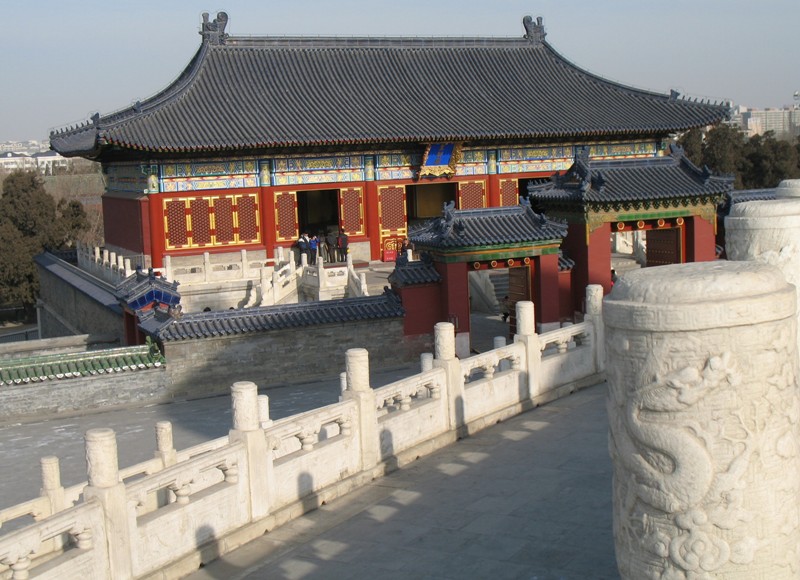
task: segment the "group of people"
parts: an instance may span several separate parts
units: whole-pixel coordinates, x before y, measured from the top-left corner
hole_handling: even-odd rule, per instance
[[[318,235],[310,236],[304,232],[298,239],[296,243],[299,252],[298,257],[298,265],[302,260],[302,254],[308,255],[307,262],[310,266],[316,264],[318,255],[322,256],[325,261],[331,263],[346,261],[349,243],[349,239],[344,230],[340,229],[338,233],[331,231],[326,235],[322,231]]]

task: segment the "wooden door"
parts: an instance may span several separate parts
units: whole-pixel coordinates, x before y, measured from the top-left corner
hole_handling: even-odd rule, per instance
[[[681,228],[669,228],[667,229],[651,230],[647,231],[646,238],[646,267],[682,263],[683,261],[683,256],[681,240]]]
[[[531,275],[529,266],[522,266],[524,267],[509,268],[509,288],[508,292],[510,307],[510,312],[509,323],[510,321],[509,336],[512,337],[516,332],[516,310],[515,306],[518,301],[528,301],[532,300],[531,293]]]

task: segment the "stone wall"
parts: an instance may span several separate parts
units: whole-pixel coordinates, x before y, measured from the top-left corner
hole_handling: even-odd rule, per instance
[[[39,310],[40,338],[50,338],[60,336],[90,333],[116,336],[122,345],[124,339],[122,313],[110,294],[103,300],[82,291],[76,285],[67,282],[37,261],[40,283],[40,304]],[[79,276],[79,269],[59,260],[57,267],[65,271],[61,274]],[[111,302],[113,307],[109,308]],[[85,286],[89,286],[88,281]]]
[[[403,319],[364,321],[296,328],[207,339],[164,343],[164,351],[171,379],[172,395],[176,397],[195,397],[226,392],[228,383],[239,381],[252,381],[263,389],[334,375],[343,370],[342,363],[345,352],[351,348],[367,348],[375,365],[383,367],[399,366],[417,360],[424,347],[430,349],[431,337],[405,342],[403,335]]]
[[[67,379],[46,381],[8,386],[3,386],[0,397],[0,423],[16,423],[58,415],[63,416],[80,415],[113,407],[123,407],[131,405],[140,405],[158,401],[170,400],[172,396],[170,392],[170,377],[166,366],[155,369],[111,373]]]
[[[357,322],[215,338],[166,343],[167,364],[159,368],[5,386],[0,391],[0,423],[29,421],[55,415],[78,415],[111,408],[196,398],[228,393],[229,382],[245,380],[255,382],[261,390],[304,382],[322,377],[336,377],[343,369],[344,353],[351,348],[367,348],[374,365],[384,368],[399,367],[419,360],[420,353],[433,351],[433,334],[403,337],[403,320],[399,319]],[[49,352],[75,352],[77,343],[89,350],[94,339],[85,336],[35,341],[51,347]],[[0,358],[19,358],[19,353],[5,353],[0,349]],[[97,346],[109,347],[106,342]]]

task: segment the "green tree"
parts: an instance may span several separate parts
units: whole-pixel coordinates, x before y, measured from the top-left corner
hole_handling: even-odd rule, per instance
[[[4,178],[0,200],[0,243],[3,250],[0,254],[0,303],[21,303],[31,315],[38,291],[38,280],[33,258],[47,248],[56,249],[69,245],[76,235],[88,226],[85,213],[80,203],[65,201],[58,203],[45,191],[41,178],[35,172],[15,171]]]
[[[772,131],[762,135],[755,135],[748,140],[743,149],[743,161],[740,168],[744,188],[751,189],[776,187],[784,179],[792,179],[800,176],[800,170],[798,166],[798,150],[788,141],[776,139]]]
[[[687,158],[695,164],[702,167],[703,163],[703,155],[704,133],[702,129],[698,128],[693,128],[682,135],[678,140],[678,144],[682,147]]]

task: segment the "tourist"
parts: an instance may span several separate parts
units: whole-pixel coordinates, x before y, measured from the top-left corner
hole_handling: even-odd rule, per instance
[[[409,249],[413,252],[414,248],[413,243],[407,238],[409,237],[405,237],[402,242],[400,251],[400,255],[406,256]]]
[[[316,260],[318,245],[318,239],[316,235],[315,235],[309,239],[309,264],[314,265],[316,264]]]
[[[347,257],[349,241],[348,237],[344,230],[345,229],[340,229],[339,234],[337,237],[337,245],[338,261],[343,262],[347,261]]]
[[[501,303],[502,317],[503,322],[506,322],[510,315],[511,305],[510,300],[508,295],[505,295]]]
[[[302,264],[302,255],[305,254],[307,258],[310,250],[309,241],[310,241],[306,233],[303,233],[299,238],[297,242],[297,246],[299,251],[298,260],[298,265]]]
[[[329,262],[328,247],[324,233],[321,229],[316,237],[318,242],[318,256],[324,260],[324,261]]]
[[[333,263],[337,262],[337,237],[336,233],[333,229],[329,229],[327,236],[328,262]]]

